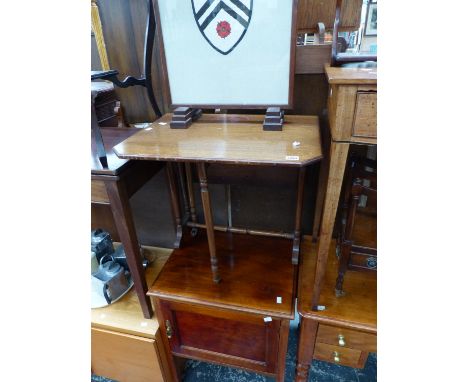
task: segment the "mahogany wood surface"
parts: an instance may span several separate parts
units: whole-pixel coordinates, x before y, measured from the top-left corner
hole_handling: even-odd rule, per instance
[[[174,250],[154,284],[148,291],[149,295],[163,298],[167,300],[193,303],[202,302],[203,305],[266,315],[276,318],[293,319],[294,315],[294,300],[293,296],[294,274],[294,267],[291,263],[290,257],[292,242],[286,239],[215,232],[219,268],[222,278],[219,284],[214,284],[212,280],[210,259],[205,230],[200,230],[199,234],[194,238],[189,235],[184,235],[184,244],[182,248]],[[282,297],[282,302],[277,304],[277,297]]]
[[[167,161],[197,161],[226,163],[279,165],[284,166],[303,166],[322,159],[318,116],[296,116],[286,115],[282,131],[263,131],[263,115],[236,115],[204,114],[187,129],[171,129],[169,125],[172,114],[166,114],[147,129],[143,129],[133,136],[113,148],[119,158]],[[294,141],[301,143],[296,147],[292,145]]]
[[[196,359],[244,368],[271,375],[275,374],[278,357],[279,338],[283,333],[279,332],[282,321],[289,322],[288,320],[282,320],[274,319],[268,322],[263,321],[265,316],[190,304],[165,301],[158,303],[162,310],[157,314],[166,329],[166,336],[170,345],[170,352],[177,356]],[[282,345],[286,348],[288,343]]]

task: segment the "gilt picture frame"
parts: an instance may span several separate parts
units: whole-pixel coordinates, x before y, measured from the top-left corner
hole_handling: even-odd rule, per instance
[[[158,30],[157,37],[163,70],[169,91],[171,108],[185,106],[194,108],[251,109],[264,109],[275,106],[290,110],[293,105],[293,92],[295,57],[297,0],[155,0],[156,23]]]

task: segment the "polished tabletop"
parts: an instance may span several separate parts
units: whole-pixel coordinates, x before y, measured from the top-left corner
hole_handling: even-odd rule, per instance
[[[286,116],[282,131],[263,131],[263,115],[246,115],[204,114],[187,129],[170,129],[171,114],[167,114],[147,128],[142,130],[114,147],[114,151],[119,158],[156,160],[161,161],[196,161],[238,164],[262,164],[288,166],[303,166],[321,159],[322,155],[318,116]]]

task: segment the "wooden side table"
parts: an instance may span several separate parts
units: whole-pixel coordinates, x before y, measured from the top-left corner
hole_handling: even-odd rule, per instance
[[[299,345],[296,373],[296,382],[303,382],[307,380],[310,364],[313,358],[355,367],[364,367],[368,352],[376,352],[376,282],[375,275],[364,273],[348,275],[346,297],[335,297],[335,282],[338,272],[338,265],[334,253],[334,246],[330,246],[349,148],[350,144],[377,145],[376,107],[377,101],[377,76],[376,69],[341,68],[325,66],[325,70],[330,86],[328,109],[331,139],[327,161],[329,167],[326,188],[318,193],[324,197],[322,216],[318,245],[303,250],[304,263],[300,267],[298,310],[301,319]],[[323,178],[320,187],[326,185]],[[321,169],[321,175],[327,173]]]
[[[332,236],[348,153],[350,144],[358,144],[377,145],[377,73],[375,68],[370,69],[354,68],[343,68],[326,66],[325,70],[330,86],[328,106],[331,140],[329,152],[329,166],[325,192],[318,192],[325,197],[323,208],[317,252],[317,263],[315,271],[315,282],[311,298],[313,308],[318,305],[327,263],[327,258]]]
[[[129,201],[129,198],[160,170],[164,167],[164,163],[156,162],[123,160],[116,157],[112,150],[113,146],[136,133],[141,129],[111,128],[101,128],[101,132],[105,146],[108,164],[108,168],[103,168],[96,154],[94,137],[92,133],[91,168],[91,197],[92,203],[105,204],[110,204],[116,227],[126,255],[127,260],[134,282],[135,289],[145,318],[152,318],[153,310],[150,300],[146,295],[148,288],[145,280],[139,244],[135,229]],[[171,199],[177,199],[175,181],[169,172],[168,180],[171,190]],[[176,221],[180,221],[177,207],[174,211]],[[176,230],[181,231],[180,223]]]
[[[290,321],[294,316],[294,286],[296,278],[296,268],[290,261],[291,241],[281,238],[271,238],[216,232],[217,253],[223,277],[219,284],[213,284],[210,269],[210,259],[206,255],[209,249],[204,230],[195,237],[187,235],[182,248],[174,251],[148,293],[153,299],[159,324],[164,330],[163,340],[168,354],[178,357],[194,359],[242,368],[274,377],[279,381],[284,381],[285,365]],[[176,375],[176,358],[171,357],[169,364]]]
[[[218,282],[222,277],[218,268],[214,235],[215,229],[226,231],[225,227],[214,227],[206,171],[206,163],[214,163],[242,165],[258,165],[294,167],[298,169],[298,187],[294,233],[287,236],[293,239],[292,264],[298,264],[301,232],[301,222],[305,167],[322,159],[322,154],[318,116],[285,116],[283,131],[263,131],[263,115],[232,115],[204,114],[187,129],[170,129],[171,114],[166,114],[149,128],[136,134],[114,147],[114,151],[119,158],[155,161],[180,162],[187,162],[187,174],[190,174],[190,163],[196,164],[200,182],[205,224],[195,223],[191,226],[206,228],[208,239],[213,281]],[[194,215],[193,192],[190,188],[192,180],[188,179],[189,195],[192,216]],[[257,231],[253,234],[273,236],[271,232]],[[233,230],[239,233],[244,230]]]

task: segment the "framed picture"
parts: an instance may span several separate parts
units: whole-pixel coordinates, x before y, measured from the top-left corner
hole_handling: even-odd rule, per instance
[[[159,42],[169,86],[172,107],[185,106],[197,108],[265,108],[275,106],[292,109],[292,105],[296,36],[296,20],[297,0],[155,0],[156,21],[160,38]]]
[[[369,3],[366,18],[364,35],[367,36],[377,36],[377,3]]]

